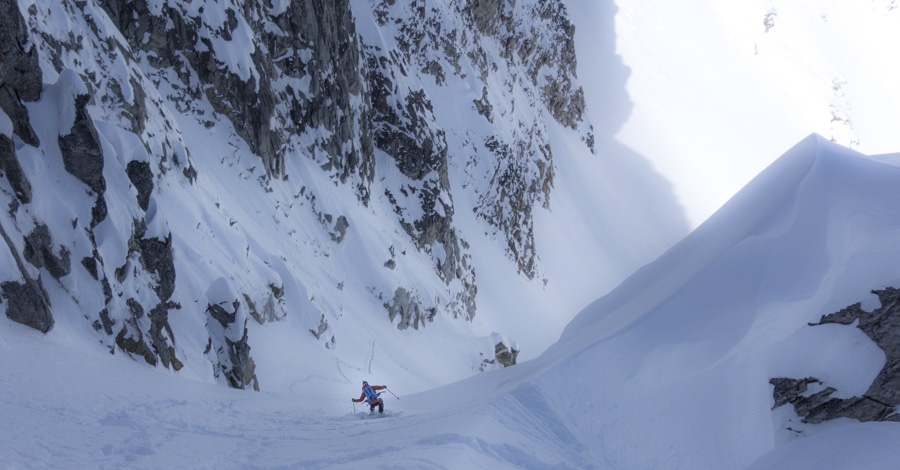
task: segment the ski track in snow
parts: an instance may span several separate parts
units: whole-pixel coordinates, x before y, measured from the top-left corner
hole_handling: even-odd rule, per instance
[[[340,376],[346,379],[347,383],[353,383],[353,382],[343,371],[341,367],[341,360],[336,358],[335,361],[335,366]]]

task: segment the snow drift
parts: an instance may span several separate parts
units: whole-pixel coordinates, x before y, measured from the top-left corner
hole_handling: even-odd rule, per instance
[[[789,451],[818,453],[817,431],[825,427],[806,427],[782,408],[774,410],[770,378],[783,375],[798,377],[814,375],[847,394],[864,392],[884,363],[884,353],[853,326],[811,327],[806,324],[861,300],[866,307],[878,302],[869,291],[900,283],[895,261],[900,253],[900,214],[895,203],[900,194],[897,157],[866,157],[812,135],[786,153],[681,243],[579,314],[567,328],[560,342],[531,367],[557,362],[550,370],[530,382],[546,397],[564,397],[556,411],[593,454],[614,468],[743,468],[774,448],[777,456],[768,456],[766,468],[785,468],[781,463],[801,461]],[[867,461],[886,466],[897,453],[892,447],[877,448],[879,458],[868,454]],[[820,441],[833,453],[838,427]],[[862,429],[896,433],[895,425],[874,425]],[[781,450],[781,445],[803,437],[810,441]],[[843,437],[856,434],[861,426],[847,427]]]
[[[690,236],[578,314],[558,342],[538,358],[413,396],[387,397],[390,419],[359,421],[346,399],[359,393],[355,386],[330,396],[319,392],[314,376],[295,394],[249,394],[181,380],[112,356],[98,357],[92,348],[68,349],[64,335],[43,336],[7,321],[0,340],[5,400],[1,410],[9,424],[1,432],[0,460],[44,466],[143,466],[343,468],[360,463],[408,468],[812,468],[826,461],[831,468],[890,468],[900,455],[892,443],[900,432],[900,423],[864,423],[843,419],[814,426],[801,422],[788,406],[775,408],[770,378],[815,376],[843,396],[863,393],[884,364],[884,353],[852,325],[809,326],[824,315],[860,301],[866,310],[879,306],[870,290],[899,285],[900,225],[900,155],[867,157],[811,135],[780,158]],[[73,381],[67,391],[51,385],[59,380]],[[72,367],[90,356],[87,367]]]

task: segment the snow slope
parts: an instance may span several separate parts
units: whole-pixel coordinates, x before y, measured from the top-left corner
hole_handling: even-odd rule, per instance
[[[24,0],[17,2],[39,61],[34,81],[45,89],[39,100],[25,104],[41,146],[17,143],[15,151],[32,186],[41,189],[31,203],[16,202],[14,189],[0,177],[0,194],[13,209],[3,220],[12,253],[26,251],[24,238],[41,227],[51,234],[47,250],[72,261],[70,272],[54,278],[33,263],[25,264],[29,277],[43,276],[57,325],[50,334],[72,334],[95,346],[175,369],[186,378],[290,393],[312,380],[338,388],[373,373],[409,390],[424,390],[494,367],[495,337],[506,337],[520,347],[520,360],[532,358],[551,345],[576,312],[685,235],[689,229],[666,181],[636,154],[611,154],[613,126],[596,131],[605,146],[595,155],[585,143],[590,121],[579,122],[579,131],[556,122],[535,91],[541,87],[524,73],[523,54],[572,46],[565,33],[503,59],[506,41],[472,33],[464,2],[380,3],[363,0],[350,2],[362,49],[398,51],[404,35],[466,32],[468,47],[486,54],[484,61],[465,51],[450,54],[437,40],[419,55],[395,60],[391,107],[414,95],[422,114],[408,123],[420,139],[446,140],[448,162],[423,181],[410,179],[393,155],[374,150],[371,182],[362,170],[347,183],[335,184],[341,156],[320,153],[335,130],[294,122],[286,117],[306,105],[276,112],[290,127],[232,103],[225,107],[199,90],[230,91],[223,75],[208,83],[188,57],[208,46],[235,80],[262,76],[252,51],[279,47],[247,36],[248,18],[263,31],[278,30],[265,11],[283,12],[290,2],[250,2],[232,24],[235,1],[117,3],[68,1],[58,4]],[[76,115],[75,97],[90,92],[87,108],[103,158],[104,206],[109,215],[92,228],[94,199],[65,168],[57,137],[71,128]],[[274,156],[260,158],[240,122],[260,119],[262,131],[282,132],[291,143],[283,162]],[[527,33],[544,23],[530,16],[531,6],[550,5],[561,33],[569,30],[565,15],[547,2],[518,2],[502,20]],[[181,52],[166,37],[183,33],[155,15],[167,9],[210,44]],[[441,243],[414,234],[409,223],[428,217],[435,224],[453,212],[452,224],[440,227]],[[330,95],[302,101],[334,115],[362,116],[363,104],[329,106]],[[312,78],[283,77],[274,84],[306,95]],[[18,282],[25,277],[5,254],[0,281]],[[566,59],[544,63],[541,74],[564,70],[559,79],[570,79]],[[155,261],[134,246],[141,239],[167,256]],[[232,47],[224,47],[216,25],[229,22]],[[496,140],[516,151],[503,158],[487,149]],[[441,63],[449,75],[441,79],[418,69]],[[249,345],[250,352],[231,360],[231,344]],[[624,83],[590,84],[622,95]],[[0,132],[10,136],[9,116],[0,112]],[[396,309],[415,317],[413,329],[396,316]],[[497,124],[472,102],[493,106]],[[366,202],[361,201],[355,179],[365,180]],[[342,72],[351,75],[369,68],[361,63]],[[215,313],[211,306],[235,310],[231,315]],[[522,249],[529,253],[516,260],[511,250]],[[294,51],[305,64],[310,51]],[[270,177],[273,164],[285,177]],[[602,58],[615,62],[613,48]],[[533,265],[533,278],[521,269]]]
[[[566,329],[560,341],[536,359],[411,396],[387,383],[398,396],[384,395],[391,417],[375,420],[359,420],[361,411],[346,400],[359,392],[354,386],[329,387],[313,378],[288,392],[249,393],[177,378],[159,369],[150,370],[120,356],[103,355],[68,334],[43,335],[5,320],[0,332],[0,387],[6,395],[0,410],[6,424],[0,431],[0,461],[10,468],[346,468],[363,464],[389,468],[747,468],[820,468],[892,468],[900,452],[892,443],[900,433],[900,424],[843,421],[814,426],[799,424],[787,409],[772,410],[771,376],[815,376],[849,395],[864,390],[884,363],[884,354],[854,326],[807,326],[807,322],[861,300],[867,310],[878,305],[869,290],[900,284],[895,262],[900,252],[900,212],[894,203],[900,196],[900,156],[867,157],[812,135],[786,153],[687,238],[580,313]]]
[[[595,443],[614,468],[743,468],[775,447],[780,455],[765,468],[786,468],[774,462],[799,460],[797,456],[779,447],[797,438],[786,426],[804,430],[800,436],[813,435],[821,428],[805,429],[783,410],[770,411],[773,401],[769,377],[822,376],[828,384],[850,394],[862,394],[884,364],[884,354],[855,327],[806,327],[807,323],[856,302],[868,309],[878,305],[870,290],[898,284],[900,276],[895,266],[900,219],[895,203],[900,172],[895,158],[868,158],[811,135],[779,159],[680,244],[621,284],[614,292],[591,305],[570,324],[559,343],[545,355],[570,358],[536,381],[549,396],[567,394],[573,426],[588,435],[603,435]],[[886,467],[896,450],[878,449],[879,466]],[[572,371],[596,370],[594,381]],[[792,446],[818,453],[819,445]],[[894,426],[874,425],[896,433]]]

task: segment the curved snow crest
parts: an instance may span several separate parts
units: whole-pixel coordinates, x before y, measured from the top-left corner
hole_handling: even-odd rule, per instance
[[[704,223],[652,263],[640,269],[609,294],[591,304],[575,317],[563,332],[562,339],[567,340],[580,337],[596,340],[610,335],[667,299],[722,255],[749,237],[757,236],[767,229],[766,222],[795,202],[804,182],[815,170],[835,158],[860,158],[861,154],[833,143],[817,134],[812,134],[795,145],[749,183]],[[630,294],[640,290],[645,294],[635,297]],[[678,266],[677,272],[672,273],[672,266]]]
[[[864,157],[812,136],[788,152],[695,233],[580,314],[557,344],[536,360],[472,377],[425,393],[385,397],[393,418],[365,421],[350,417],[358,378],[368,378],[374,371],[342,369],[346,382],[296,381],[287,392],[249,394],[180,378],[163,369],[147,369],[105,354],[73,335],[43,335],[7,320],[0,322],[0,366],[0,389],[5,391],[0,413],[16,425],[0,429],[0,460],[51,467],[127,466],[168,468],[215,461],[231,467],[344,468],[359,464],[398,468],[820,468],[895,468],[900,424],[836,422],[798,434],[792,431],[788,406],[774,410],[770,377],[818,377],[825,385],[856,394],[851,386],[872,381],[885,359],[853,325],[807,326],[810,321],[863,298],[871,288],[900,284],[896,261],[900,256],[900,169],[897,156]],[[206,290],[209,302],[234,297],[233,287],[225,279]],[[257,328],[260,349],[279,343],[285,330]],[[400,354],[371,342],[367,359],[377,354]],[[60,442],[62,451],[49,452],[43,442]],[[287,273],[286,264],[272,267],[278,273]]]
[[[856,302],[873,303],[869,291],[900,283],[895,261],[900,255],[900,210],[895,206],[900,194],[900,167],[895,156],[867,157],[812,135],[789,150],[688,237],[581,312],[567,327],[558,343],[530,365],[535,378],[526,381],[542,391],[542,401],[573,435],[582,437],[588,455],[602,455],[614,467],[645,468],[743,468],[776,447],[817,432],[817,427],[802,434],[790,430],[793,417],[781,409],[774,411],[770,377],[823,377],[824,384],[851,394],[867,388],[884,364],[885,355],[853,327],[811,328],[808,323]]]

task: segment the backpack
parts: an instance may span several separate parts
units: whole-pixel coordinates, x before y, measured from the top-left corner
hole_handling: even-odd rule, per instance
[[[365,394],[367,402],[372,403],[376,402],[379,397],[382,393],[376,393],[372,387],[367,384],[363,387],[363,391]]]

